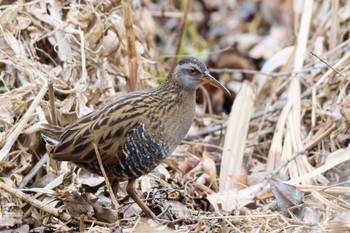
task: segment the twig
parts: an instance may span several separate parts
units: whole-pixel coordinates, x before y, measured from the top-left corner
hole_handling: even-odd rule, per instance
[[[138,67],[137,56],[135,38],[135,34],[133,29],[133,25],[131,9],[131,5],[130,1],[126,0],[123,0],[123,2],[122,7],[123,5],[124,24],[126,36],[127,44],[128,57],[129,79],[130,79],[129,84],[129,91],[133,91],[137,89],[137,75]]]
[[[119,205],[115,196],[112,188],[106,173],[103,165],[102,161],[97,145],[94,143],[92,143],[95,151],[98,162],[100,168],[102,173],[105,180],[106,185],[110,193],[111,197],[111,199],[116,210],[118,210]]]
[[[314,86],[316,87],[320,86],[320,84],[324,83],[327,78],[334,72],[333,68],[336,68],[344,64],[345,63],[346,65],[350,57],[350,52],[347,52],[346,54],[342,56],[340,60],[332,67],[325,73],[320,77]]]
[[[28,195],[17,189],[13,188],[6,184],[0,181],[0,188],[22,200],[37,208],[46,212],[58,218],[63,221],[68,221],[72,218],[69,214],[61,212],[55,208],[51,207],[40,201],[31,197],[32,196]]]
[[[231,228],[234,232],[242,233],[242,231],[241,231],[234,225],[226,218],[223,218],[223,219]],[[220,217],[226,217],[224,216],[219,212],[218,215],[222,216]]]
[[[333,70],[335,73],[339,74],[342,78],[346,79],[346,77],[338,71],[332,66],[327,63],[326,61],[321,58],[316,54],[314,52],[310,51],[311,52],[309,53],[317,58],[329,68]]]
[[[246,219],[259,218],[276,217],[281,216],[278,214],[263,214],[259,215],[239,215],[221,216],[210,216],[208,217],[202,216],[199,218],[205,220],[220,219]]]
[[[299,74],[308,73],[316,69],[317,68],[312,67],[311,68],[307,68],[302,70],[298,72],[291,71],[281,72],[276,72],[266,73],[261,71],[253,70],[240,69],[224,68],[210,68],[209,70],[210,72],[223,73],[240,73],[257,75],[261,75],[274,77],[285,76],[290,76]]]
[[[213,148],[217,149],[221,151],[223,150],[223,147],[207,143],[198,142],[188,141],[182,141],[183,144],[192,145],[194,145],[206,147]]]
[[[165,18],[163,17],[170,18],[183,18],[184,16],[184,12],[180,12],[162,11],[150,11],[150,14],[154,17],[160,17]],[[192,12],[188,15],[188,19],[192,20],[190,21],[195,21],[199,22],[203,20],[204,19],[204,15],[203,12]]]
[[[18,187],[21,188],[25,187],[29,181],[33,180],[32,179],[37,173],[41,168],[47,161],[48,157],[48,156],[47,152],[35,165],[30,171],[23,179],[19,185]]]

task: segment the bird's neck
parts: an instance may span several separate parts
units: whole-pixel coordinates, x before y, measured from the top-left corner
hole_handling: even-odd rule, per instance
[[[165,80],[158,88],[160,91],[173,92],[171,91],[179,93],[179,92],[183,92],[186,94],[184,95],[194,96],[196,91],[198,88],[198,86],[193,86],[193,87],[185,85],[181,85],[178,80],[175,80],[172,76],[172,74],[170,74]]]
[[[164,130],[164,135],[170,143],[170,152],[177,147],[175,146],[180,143],[182,139],[187,133],[192,123],[194,117],[195,111],[195,90],[193,91],[184,90],[175,84],[171,83],[164,83],[156,90],[163,94],[157,94],[157,96],[165,96],[162,100],[162,106],[166,109],[165,114],[161,117],[167,127]]]

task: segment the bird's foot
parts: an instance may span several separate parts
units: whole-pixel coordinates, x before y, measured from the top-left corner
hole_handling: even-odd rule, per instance
[[[176,220],[169,220],[161,218],[168,212],[168,211],[170,207],[169,205],[163,212],[157,215],[152,214],[152,215],[148,217],[150,217],[156,222],[160,224],[169,225],[173,225],[177,223],[181,222],[185,220],[184,218],[174,219]]]
[[[152,217],[152,218],[155,222],[159,224],[166,225],[174,226],[174,224],[181,222],[185,220],[184,218],[181,218],[173,220],[161,219],[163,218],[157,217],[160,215],[156,216]]]

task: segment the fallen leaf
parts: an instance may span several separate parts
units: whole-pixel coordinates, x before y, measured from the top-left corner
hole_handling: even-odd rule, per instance
[[[238,209],[252,202],[253,202],[253,195],[249,195],[248,196],[246,192],[239,192],[238,190],[234,189],[233,190],[229,190],[217,193],[207,195],[207,198],[216,211],[221,210],[228,211],[230,212],[235,209],[238,208]]]
[[[248,178],[248,174],[245,172],[243,172],[239,174],[231,175],[229,176],[232,181],[235,185],[235,189],[239,190],[243,189],[247,187]]]
[[[70,192],[66,191],[59,194],[60,198],[64,203],[70,215],[75,218],[79,218],[80,215],[85,215],[91,217],[92,217],[94,212],[92,207],[88,200],[87,196],[79,194],[80,193],[74,192]]]
[[[203,170],[207,176],[209,180],[210,185],[214,191],[218,189],[217,180],[217,174],[215,161],[211,158],[209,154],[205,151],[203,154],[203,160],[202,162]]]
[[[86,185],[90,187],[96,187],[100,185],[104,182],[104,178],[101,176],[96,175],[90,172],[85,169],[81,169],[78,174],[76,178],[78,184],[82,185]]]
[[[167,233],[178,232],[173,229],[165,225],[158,224],[156,223],[152,220],[145,219],[141,219],[137,224],[134,229],[133,232],[136,233],[157,233],[155,232]]]
[[[5,230],[1,230],[0,232],[3,233],[21,233],[36,232],[34,231],[30,231],[30,229],[29,225],[25,224],[26,225],[21,225],[20,227],[13,229]],[[1,224],[0,226],[1,228]]]
[[[291,207],[301,204],[303,199],[304,193],[298,189],[294,186],[285,183],[278,179],[273,177],[274,178],[268,178],[269,183],[270,183],[273,195],[275,198],[277,202],[278,210],[284,215],[288,215],[288,209]]]
[[[174,217],[176,219],[184,218],[185,219],[190,217],[191,216],[191,212],[190,211],[185,205],[178,201],[173,200],[169,200],[164,203],[164,205],[165,209],[169,208],[169,210],[168,210]]]
[[[93,208],[95,212],[95,216],[97,220],[105,222],[112,223],[116,222],[118,219],[118,210],[113,209],[108,207],[104,207],[97,202],[93,204]]]
[[[9,203],[7,204],[6,204],[1,207],[0,216],[0,228],[3,228],[14,227],[15,225],[22,224],[22,219],[23,213],[20,207],[13,203]]]
[[[178,164],[178,169],[183,173],[181,174],[186,174],[192,170],[194,168],[200,163],[200,160],[198,158],[191,156],[189,156],[183,161]]]

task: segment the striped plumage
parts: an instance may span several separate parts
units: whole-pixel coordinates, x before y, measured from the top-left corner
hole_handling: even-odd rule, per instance
[[[150,217],[155,218],[153,214],[134,193],[132,185],[137,178],[151,171],[165,159],[167,155],[171,154],[186,134],[189,129],[193,119],[195,110],[195,91],[202,82],[207,82],[228,92],[226,88],[209,75],[204,63],[192,57],[182,59],[168,76],[164,83],[157,88],[129,93],[116,99],[100,109],[94,111],[64,128],[42,123],[41,131],[44,139],[54,147],[53,158],[60,161],[71,161],[96,173],[101,174],[100,170],[92,143],[93,142],[97,145],[106,171],[109,177],[114,177],[120,180],[129,180],[128,193]]]

